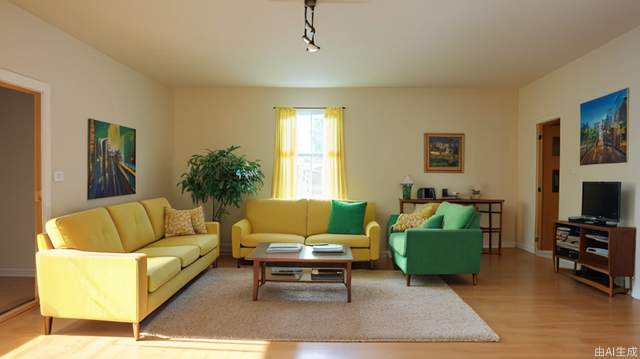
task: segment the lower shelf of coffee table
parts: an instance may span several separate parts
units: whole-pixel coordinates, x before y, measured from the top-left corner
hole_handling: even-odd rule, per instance
[[[334,276],[322,278],[317,278],[316,276],[312,276],[312,271],[316,268],[302,268],[302,272],[291,275],[277,275],[271,273],[271,267],[267,266],[265,270],[265,280],[268,282],[301,282],[324,283],[344,283],[344,269],[340,268],[334,268],[342,271],[342,275],[338,276]]]

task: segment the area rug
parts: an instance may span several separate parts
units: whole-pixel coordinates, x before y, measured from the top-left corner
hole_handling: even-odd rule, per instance
[[[499,341],[498,335],[445,283],[437,276],[414,276],[411,287],[407,287],[401,274],[397,271],[357,270],[353,272],[351,303],[346,303],[346,292],[343,284],[268,283],[260,289],[259,302],[252,301],[252,271],[248,268],[215,268],[207,271],[142,322],[142,333],[145,337],[208,339],[338,342],[441,342],[462,341],[480,342]]]

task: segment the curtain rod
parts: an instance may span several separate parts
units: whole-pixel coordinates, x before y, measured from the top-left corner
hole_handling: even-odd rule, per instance
[[[305,109],[309,110],[316,109],[325,109],[328,107],[292,107],[295,109]],[[345,109],[347,108],[343,106],[339,108]],[[274,109],[278,108],[274,106],[273,109]]]

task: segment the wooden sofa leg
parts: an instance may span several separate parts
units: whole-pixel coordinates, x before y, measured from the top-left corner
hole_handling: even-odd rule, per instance
[[[406,286],[409,287],[410,285],[411,278],[411,274],[407,274],[406,277]]]
[[[133,333],[134,340],[138,341],[140,338],[140,323],[132,323]]]
[[[217,268],[218,266],[218,259],[216,259],[211,265],[212,268]]]
[[[51,334],[52,325],[53,317],[45,316],[44,318],[43,316],[44,331],[44,335],[48,335]]]
[[[240,268],[241,266],[241,262],[242,258],[238,258],[240,259],[237,259],[237,268]]]
[[[369,261],[369,265],[368,269],[373,269],[374,267],[374,261],[372,260]]]
[[[472,275],[473,283],[474,286],[478,284],[478,275],[477,273],[473,273]]]

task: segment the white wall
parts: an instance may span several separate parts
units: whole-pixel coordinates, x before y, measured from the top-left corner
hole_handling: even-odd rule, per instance
[[[349,197],[376,202],[378,206],[377,218],[384,226],[390,213],[398,213],[399,183],[409,173],[416,183],[413,187],[432,186],[438,188],[446,187],[453,191],[468,192],[471,184],[481,184],[485,197],[505,198],[504,237],[507,246],[515,240],[516,166],[516,136],[517,98],[516,91],[394,88],[312,89],[255,88],[175,89],[174,170],[174,183],[185,169],[188,157],[207,148],[218,149],[234,144],[243,146],[240,151],[252,159],[261,159],[267,182],[259,197],[270,197],[275,131],[273,106],[319,106],[338,105],[345,106],[346,165]],[[466,134],[465,174],[423,173],[423,132],[461,132]],[[229,226],[241,216],[241,211],[234,211],[223,226],[223,250],[229,247]],[[191,205],[188,195],[180,198],[176,189],[175,205],[186,207]]]
[[[170,161],[173,147],[172,128],[172,94],[170,90],[106,56],[98,51],[4,0],[0,0],[0,67],[51,85],[52,169],[64,171],[65,182],[53,183],[51,213],[55,216],[77,210],[141,198],[164,195],[173,190]],[[87,123],[88,117],[121,124],[137,129],[137,195],[87,201]]]
[[[518,138],[518,245],[530,251],[534,249],[535,203],[536,124],[555,118],[561,117],[560,218],[579,214],[581,206],[581,182],[591,180],[614,180],[623,182],[622,225],[637,226],[640,221],[640,211],[635,209],[640,203],[640,192],[636,189],[640,172],[640,157],[638,153],[640,142],[640,121],[637,104],[640,100],[640,27],[577,60],[520,89],[519,94]],[[624,88],[629,88],[629,118],[628,163],[579,166],[579,130],[580,104],[587,101]],[[640,248],[636,245],[636,277],[633,296],[640,299]]]

